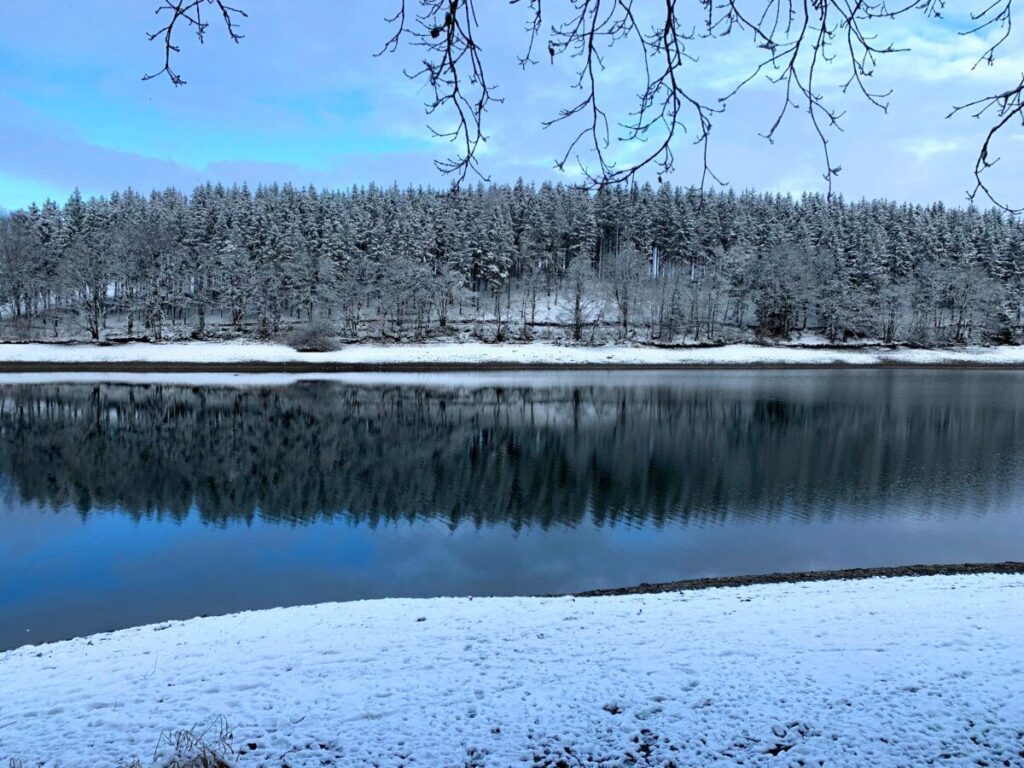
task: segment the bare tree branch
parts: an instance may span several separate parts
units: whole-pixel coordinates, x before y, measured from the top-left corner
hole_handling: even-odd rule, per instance
[[[416,16],[414,27],[404,27],[406,0],[400,0],[400,25],[390,46],[394,47],[402,35],[408,36],[412,45],[426,49],[421,69],[405,73],[412,79],[426,79],[432,95],[425,104],[428,115],[442,114],[445,109],[454,120],[454,127],[446,128],[427,127],[433,136],[445,139],[459,146],[459,150],[454,156],[434,161],[438,170],[453,177],[453,186],[458,186],[471,172],[483,181],[490,180],[481,171],[476,157],[487,138],[483,131],[483,116],[490,104],[500,101],[486,77],[480,47],[473,36],[479,25],[473,0],[420,0],[420,11]]]
[[[984,97],[975,101],[954,107],[947,117],[951,117],[961,112],[970,112],[972,116],[979,119],[988,113],[994,114],[994,121],[987,132],[977,157],[973,172],[975,187],[968,192],[968,198],[973,202],[981,194],[997,207],[1014,215],[1024,213],[1024,207],[1014,207],[1002,201],[1000,197],[995,196],[986,181],[985,172],[996,165],[1000,158],[991,156],[993,141],[1004,128],[1012,123],[1018,122],[1024,128],[1024,74],[1021,81],[1014,87],[1000,93]]]
[[[174,41],[174,35],[179,23],[184,21],[186,26],[191,28],[200,43],[204,42],[209,23],[203,20],[202,13],[205,6],[213,6],[219,11],[227,33],[233,42],[239,43],[244,36],[239,31],[240,18],[247,18],[247,14],[242,10],[228,5],[222,0],[164,0],[163,4],[156,9],[155,13],[163,18],[162,14],[168,13],[170,17],[165,26],[147,35],[150,41],[161,39],[164,46],[164,59],[162,69],[143,76],[143,80],[150,80],[165,74],[174,86],[184,85],[186,81],[171,67],[172,56],[180,52],[180,48]]]
[[[874,90],[870,84],[881,58],[908,50],[876,39],[875,26],[914,14],[943,19],[947,0],[906,0],[894,5],[886,0],[659,0],[560,0],[556,19],[548,24],[549,5],[539,0],[507,0],[526,9],[526,52],[517,58],[520,67],[538,64],[536,53],[546,32],[547,60],[565,57],[575,62],[576,78],[572,87],[580,96],[541,124],[546,128],[563,123],[579,126],[554,164],[562,171],[572,160],[590,187],[634,181],[640,170],[651,169],[661,178],[675,169],[674,148],[684,133],[702,148],[701,190],[710,180],[721,183],[709,164],[709,146],[714,120],[742,90],[757,80],[777,87],[782,101],[762,135],[772,143],[790,111],[806,114],[822,152],[825,179],[830,195],[841,166],[834,162],[829,144],[832,132],[840,130],[844,112],[834,107],[821,84],[824,69],[845,68],[847,73],[838,90],[844,95],[851,90],[885,113],[891,92]],[[434,164],[458,186],[470,173],[485,180],[477,158],[485,142],[484,114],[490,104],[501,101],[485,74],[475,0],[397,0],[397,9],[389,19],[395,30],[377,55],[395,52],[404,43],[425,49],[421,67],[405,74],[428,85],[430,96],[424,103],[428,114],[449,120],[445,127],[428,126],[432,134],[456,144],[455,154]],[[1024,74],[1021,83],[952,108],[949,117],[965,112],[991,121],[974,168],[975,188],[967,194],[972,201],[980,194],[1002,210],[1018,213],[989,188],[985,173],[999,161],[991,157],[995,140],[1006,128],[1024,120]],[[710,100],[699,95],[700,84],[686,74],[695,59],[688,50],[688,44],[720,40],[738,34],[762,54],[731,91]],[[164,43],[164,67],[146,79],[165,73],[176,86],[184,82],[171,67],[172,54],[179,53],[174,34],[182,19],[202,43],[208,24],[200,16],[206,5],[218,8],[230,39],[239,42],[238,21],[245,13],[218,0],[164,0],[157,13],[170,13],[168,24],[149,36]],[[609,116],[600,85],[607,54],[619,44],[631,44],[642,81],[633,110],[620,120]],[[959,35],[982,37],[988,44],[975,66],[993,63],[1001,47],[1011,38],[1013,0],[982,0]],[[636,160],[617,161],[616,147],[632,150],[643,147]]]

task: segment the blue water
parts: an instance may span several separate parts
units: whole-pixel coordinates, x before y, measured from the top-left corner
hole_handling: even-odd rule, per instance
[[[1024,561],[1024,374],[1014,371],[922,370],[786,371],[351,377],[281,386],[229,386],[197,375],[195,385],[46,383],[0,385],[0,649],[168,619],[284,605],[391,596],[541,594],[704,576],[922,563]]]

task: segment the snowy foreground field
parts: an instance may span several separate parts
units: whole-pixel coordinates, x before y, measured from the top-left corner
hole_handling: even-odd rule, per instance
[[[539,342],[523,344],[447,343],[402,344],[357,344],[330,352],[299,352],[285,345],[238,342],[182,342],[157,344],[137,343],[104,346],[85,344],[0,344],[0,365],[12,366],[41,364],[182,366],[231,365],[306,366],[316,368],[431,366],[522,366],[541,365],[594,366],[617,365],[658,366],[689,365],[719,366],[768,365],[1024,365],[1024,346],[970,347],[947,349],[838,348],[819,346],[768,346],[737,344],[718,347],[660,348],[633,346],[564,346]]]
[[[26,766],[106,766],[138,760],[166,765],[175,747],[172,731],[202,724],[196,731],[217,742],[219,716],[230,726],[228,764],[242,766],[770,765],[887,766],[1023,766],[1024,753],[1024,575],[974,575],[769,585],[623,597],[390,600],[281,609],[149,626],[39,647],[25,647],[0,655],[0,755],[16,757]]]

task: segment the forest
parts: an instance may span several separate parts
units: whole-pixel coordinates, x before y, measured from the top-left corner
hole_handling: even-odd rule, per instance
[[[1018,343],[1024,330],[1024,223],[998,210],[902,204],[878,200],[847,201],[840,197],[701,191],[664,184],[602,187],[593,192],[562,184],[520,182],[446,190],[374,186],[331,192],[285,186],[200,186],[188,195],[172,188],[145,196],[131,190],[85,199],[77,190],[63,205],[49,201],[0,216],[0,335],[9,340],[138,340],[260,338],[314,350],[360,340],[477,339],[487,341],[546,340],[593,344],[613,341],[662,345],[811,338],[832,342],[931,345]]]

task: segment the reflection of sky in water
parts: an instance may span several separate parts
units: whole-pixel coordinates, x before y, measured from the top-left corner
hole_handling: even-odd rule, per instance
[[[1014,504],[990,514],[848,516],[840,512],[830,521],[783,518],[640,527],[620,525],[511,529],[506,526],[460,526],[454,531],[434,520],[355,527],[341,518],[296,527],[261,520],[221,527],[203,524],[195,513],[180,523],[140,520],[115,512],[95,513],[85,522],[74,512],[51,513],[18,504],[8,508],[0,519],[0,648],[167,619],[301,603],[395,596],[538,594],[712,575],[919,563],[1024,559],[1024,505]]]
[[[1024,373],[1001,371],[763,371],[751,372],[493,374],[451,377],[398,377],[394,382],[430,390],[383,387],[381,376],[257,389],[115,388],[96,393],[89,384],[5,386],[0,422],[0,505],[0,648],[167,619],[318,601],[404,596],[554,593],[702,576],[919,563],[1024,560]],[[294,478],[321,489],[334,508],[291,522]],[[355,519],[340,511],[348,503],[371,505],[375,499],[395,499],[396,508],[373,525],[365,510]],[[68,412],[16,421],[20,403],[75,404]],[[584,512],[603,499],[610,520],[617,504],[632,510],[603,525]],[[141,511],[155,499],[179,502],[183,517]],[[253,499],[267,499],[280,506],[270,517],[246,517]],[[233,476],[246,482],[237,513],[230,510]],[[83,515],[72,505],[99,496],[109,501]],[[123,414],[107,425],[94,418],[117,405]],[[224,504],[218,514],[196,508],[202,499]],[[228,419],[237,420],[204,432],[209,418]],[[450,526],[451,510],[458,509],[464,522]],[[416,405],[424,391],[433,411]]]

